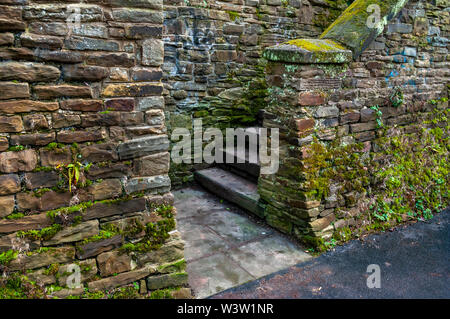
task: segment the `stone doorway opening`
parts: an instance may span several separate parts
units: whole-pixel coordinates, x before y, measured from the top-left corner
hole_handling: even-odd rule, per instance
[[[259,201],[259,196],[257,190],[257,181],[260,169],[258,164],[250,163],[249,158],[250,148],[247,142],[245,162],[240,164],[236,157],[234,163],[220,164],[214,167],[196,171],[194,175],[196,184],[177,190],[173,191],[177,212],[177,225],[185,244],[185,257],[190,286],[196,298],[205,298],[222,291],[262,277],[305,261],[312,258],[299,244],[269,226],[261,219],[264,208]],[[259,128],[255,128],[253,133],[258,134]]]

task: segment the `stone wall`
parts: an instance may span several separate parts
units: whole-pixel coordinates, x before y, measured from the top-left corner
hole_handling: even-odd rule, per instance
[[[164,76],[166,108],[169,129],[179,127],[192,129],[193,118],[201,118],[205,127],[239,127],[260,126],[261,119],[259,111],[266,106],[267,88],[264,73],[265,60],[260,58],[264,48],[296,37],[317,37],[333,21],[338,17],[351,1],[263,0],[231,0],[227,1],[207,0],[165,0],[164,40],[165,44]],[[193,165],[183,165],[171,166],[171,178],[174,185],[192,180]]]
[[[164,47],[162,39],[164,14],[162,0],[86,0],[81,4],[75,1],[37,0],[0,0],[0,254],[0,268],[8,273],[24,271],[30,281],[49,287],[45,293],[60,297],[94,293],[137,282],[138,284],[118,293],[158,291],[154,296],[161,296],[160,289],[187,285],[187,276],[184,271],[183,242],[175,229],[173,198],[170,192],[168,140],[165,124],[162,73]],[[73,263],[81,267],[81,288],[70,290],[66,287]],[[166,292],[161,295],[188,296],[185,288]]]
[[[344,45],[330,40],[316,40],[300,39],[267,49],[264,56],[269,60],[266,77],[270,87],[270,104],[265,110],[264,127],[278,127],[280,131],[280,169],[277,174],[260,176],[259,192],[266,205],[265,218],[269,224],[319,249],[329,248],[341,240],[357,237],[374,230],[385,230],[401,222],[427,219],[449,205],[448,180],[449,133],[448,106],[449,71],[448,53],[449,19],[449,1],[410,1],[399,14],[355,61],[352,56],[361,52],[359,47],[350,52]],[[366,43],[364,38],[357,43]]]

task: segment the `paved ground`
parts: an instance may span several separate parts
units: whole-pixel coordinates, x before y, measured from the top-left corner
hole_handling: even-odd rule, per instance
[[[198,187],[195,186],[172,192],[175,196],[175,206],[178,212],[177,217],[178,228],[186,243],[185,252],[189,282],[197,298],[204,298],[229,288],[234,287],[310,259],[312,257],[303,251],[302,247],[296,245],[280,234],[255,220],[249,219],[248,215],[230,203],[221,201],[220,199]]]
[[[319,257],[238,287],[219,293],[211,298],[280,298],[408,298],[450,298],[450,208],[428,222],[421,222],[411,225],[404,225],[394,231],[370,236],[363,241],[353,241]],[[366,271],[369,264],[379,264],[381,271],[381,289],[368,289],[366,282],[369,275]]]

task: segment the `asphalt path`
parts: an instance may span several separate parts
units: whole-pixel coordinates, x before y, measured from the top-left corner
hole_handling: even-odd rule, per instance
[[[364,240],[355,240],[311,260],[222,292],[211,297],[215,299],[260,299],[275,299],[340,298],[365,298],[369,299],[380,298],[450,298],[450,208],[448,208],[428,221],[402,225],[391,231],[367,236]],[[368,270],[369,265],[378,265],[380,281],[376,281],[377,273],[374,266]],[[368,280],[370,284],[379,283],[380,288],[369,288],[367,284]]]

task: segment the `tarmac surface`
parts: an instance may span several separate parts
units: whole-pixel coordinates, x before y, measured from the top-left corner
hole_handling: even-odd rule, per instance
[[[219,293],[210,298],[217,299],[296,299],[319,298],[365,298],[369,299],[388,298],[450,298],[450,208],[448,208],[428,221],[402,225],[391,231],[367,236],[364,240],[354,240],[320,256],[271,274],[261,278]],[[369,277],[371,284],[375,274],[371,269],[368,273],[368,265],[379,265],[380,274],[380,288],[369,288],[367,283]]]

